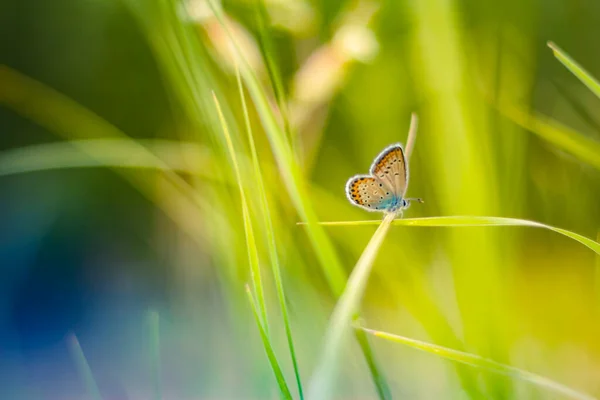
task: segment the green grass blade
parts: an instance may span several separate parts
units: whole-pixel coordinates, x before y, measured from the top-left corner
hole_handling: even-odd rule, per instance
[[[127,142],[129,149],[134,150],[139,158],[138,162],[160,166],[161,173],[150,182],[146,178],[119,168],[115,171],[164,211],[180,228],[195,240],[203,242],[205,234],[191,220],[190,215],[196,215],[199,211],[207,208],[206,202],[191,191],[189,185],[161,160],[142,145],[99,116],[63,94],[4,65],[0,65],[0,103],[26,118],[35,122],[57,135],[70,140],[76,146],[83,145],[77,148],[91,157],[98,157],[86,142],[71,139],[119,139]],[[156,190],[158,184],[162,188],[159,196]]]
[[[365,289],[369,275],[378,252],[394,218],[393,214],[387,214],[370,240],[354,268],[344,292],[340,298],[331,316],[324,342],[323,351],[308,388],[308,398],[312,400],[331,398],[336,371],[336,362],[344,342],[344,338],[353,317],[357,313],[359,304]]]
[[[304,398],[299,370],[294,346],[285,293],[281,276],[281,272],[275,237],[266,191],[258,158],[248,111],[239,70],[236,70],[236,76],[242,104],[246,128],[251,151],[252,161],[254,169],[254,173],[259,192],[262,211],[264,222],[266,238],[276,289],[285,329],[288,346],[293,366],[300,400]]]
[[[498,108],[501,114],[523,128],[537,135],[543,139],[564,150],[576,157],[580,160],[600,170],[600,143],[583,135],[580,133],[562,124],[547,117],[537,114],[529,114],[511,106],[503,105],[499,105]]]
[[[555,57],[572,73],[593,92],[596,96],[600,98],[600,83],[588,72],[583,68],[573,59],[565,52],[552,42],[548,42],[548,45],[552,50]]]
[[[598,301],[597,303],[600,307],[600,254],[597,254],[595,262],[595,272],[594,270],[595,275],[594,286],[595,294]],[[597,241],[600,242],[600,229],[597,234]]]
[[[342,295],[346,282],[346,275],[332,244],[322,228],[318,224],[318,218],[310,203],[307,188],[300,168],[284,133],[278,125],[268,100],[256,76],[250,67],[223,18],[221,9],[215,4],[214,0],[208,0],[209,5],[223,28],[227,33],[232,43],[239,62],[240,73],[253,100],[270,143],[284,183],[294,206],[301,219],[308,222],[308,236],[333,294],[338,298]],[[375,383],[379,380],[374,377]],[[368,359],[369,355],[364,355]]]
[[[265,61],[279,110],[284,126],[284,130],[287,135],[287,139],[291,140],[291,128],[287,108],[287,102],[284,88],[279,70],[273,56],[274,53],[273,44],[270,39],[267,29],[269,22],[268,14],[263,0],[255,0],[255,12],[260,48]]]
[[[162,392],[161,365],[160,346],[160,321],[158,312],[153,311],[148,313],[148,317],[150,336],[150,343],[151,365],[154,384],[154,399],[159,400],[163,399]]]
[[[375,355],[368,341],[361,333],[354,329],[353,332],[363,354],[378,396],[380,400],[384,400],[391,399],[390,390],[385,377],[381,371],[375,358]],[[360,314],[355,313],[352,319],[356,320],[360,318]]]
[[[560,97],[564,98],[566,102],[573,111],[591,128],[596,132],[596,134],[600,133],[600,124],[597,120],[593,112],[589,110],[585,104],[586,100],[577,94],[576,88],[574,88],[566,83],[560,82],[556,79],[550,79],[550,81]]]
[[[233,36],[224,20],[222,12],[213,0],[208,0],[211,9],[230,38],[239,61],[240,72],[249,93],[253,100],[269,140],[284,183],[294,205],[301,219],[308,222],[308,235],[333,293],[338,297],[343,291],[346,279],[346,275],[331,242],[321,227],[318,226],[316,213],[310,205],[307,192],[300,168],[282,131],[278,125],[268,100],[256,76],[249,66]]]
[[[365,332],[384,339],[403,344],[416,349],[460,363],[489,371],[495,373],[526,381],[534,384],[540,387],[560,393],[574,399],[583,400],[595,400],[593,396],[583,393],[545,377],[514,367],[503,364],[472,354],[413,339],[408,338],[380,331],[362,328]]]
[[[513,218],[477,216],[444,216],[442,217],[435,217],[404,219],[397,219],[392,222],[392,225],[403,226],[442,227],[467,227],[490,226],[524,226],[542,228],[554,231],[575,240],[589,248],[600,255],[600,243],[584,236],[565,229],[559,228],[533,221]],[[376,225],[381,222],[376,220],[367,220],[363,221],[343,221],[321,222],[321,225],[332,226]],[[305,225],[303,222],[298,224]]]
[[[99,389],[95,381],[90,367],[77,338],[73,333],[67,339],[67,344],[78,370],[80,375],[84,382],[90,396],[95,400],[103,400]]]
[[[145,33],[158,62],[160,68],[169,84],[168,88],[175,95],[190,121],[200,130],[209,132],[221,145],[225,146],[222,135],[218,134],[219,120],[214,114],[208,111],[212,109],[211,91],[222,97],[221,84],[215,75],[214,68],[205,49],[199,40],[194,25],[185,21],[184,1],[179,0],[153,0],[149,1],[129,0],[122,0],[139,22]],[[223,110],[234,138],[237,138],[237,126],[230,109],[226,106]]]
[[[246,290],[249,302],[251,306],[261,338],[263,342],[264,348],[271,366],[275,375],[280,391],[282,399],[292,399],[292,397],[285,379],[268,337],[264,329],[259,316],[256,303],[252,294],[250,287],[246,284]]]
[[[261,315],[262,326],[268,337],[268,323],[267,314],[259,262],[258,252],[249,207],[247,201],[241,174],[232,140],[219,102],[214,92],[213,96],[218,116],[221,122],[223,133],[225,137],[232,162],[240,193],[244,225],[244,229],[250,266],[252,283],[256,298],[257,297]]]
[[[404,149],[405,153],[405,157],[409,160],[411,156],[414,149],[418,127],[418,117],[416,113],[411,113],[411,119],[409,127],[409,132],[407,137],[407,141]]]
[[[119,139],[127,142],[128,149],[136,152],[141,162],[159,164],[167,173],[169,170],[168,166],[139,143],[127,136],[116,127],[66,96],[6,66],[0,65],[0,103],[5,105],[24,117],[28,118],[55,133],[67,139]],[[179,185],[184,183],[173,173],[168,173],[169,177]],[[74,140],[73,145],[81,143]]]
[[[207,148],[196,143],[167,140],[139,140],[133,145],[131,139],[113,138],[93,139],[72,140],[39,144],[0,151],[0,176],[5,176],[39,171],[75,168],[96,168],[101,167],[127,169],[152,169],[162,171],[174,171],[193,174],[205,178],[212,178],[210,172],[213,167],[213,159]],[[156,158],[146,157],[146,151],[150,151]],[[140,144],[148,150],[140,150]]]
[[[391,399],[391,393],[385,377],[379,373],[379,369],[376,363],[373,352],[369,343],[367,336],[363,330],[355,327],[353,330],[355,337],[366,359],[367,364],[376,387],[377,393],[380,399]],[[354,321],[354,325],[358,325],[360,318],[355,316]]]

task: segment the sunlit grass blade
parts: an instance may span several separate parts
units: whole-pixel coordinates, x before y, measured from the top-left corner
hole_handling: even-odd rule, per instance
[[[405,154],[406,159],[409,160],[411,156],[414,149],[417,134],[418,130],[418,117],[416,113],[412,113],[411,118],[407,140],[406,144],[404,148]]]
[[[162,392],[161,365],[160,344],[160,321],[158,312],[154,311],[148,312],[148,317],[150,336],[150,343],[151,365],[154,384],[154,399],[159,400],[163,399]]]
[[[322,354],[309,384],[307,397],[312,400],[321,399],[329,399],[335,386],[335,379],[337,359],[340,353],[353,316],[357,313],[359,304],[365,289],[370,272],[378,252],[394,218],[394,214],[387,214],[383,221],[379,221],[380,225],[370,240],[349,277],[347,285],[332,314],[326,334]]]
[[[244,229],[252,279],[254,294],[257,298],[261,316],[261,323],[268,337],[268,321],[263,288],[257,247],[249,207],[248,205],[241,173],[227,124],[224,117],[220,104],[215,94],[213,93],[214,100],[219,119],[220,119],[223,131],[232,162],[240,193],[244,225]]]
[[[575,240],[589,248],[600,255],[600,243],[584,236],[565,229],[559,228],[533,221],[513,218],[478,216],[444,216],[442,217],[435,217],[404,219],[397,219],[392,222],[392,225],[403,226],[442,227],[467,227],[490,226],[522,226],[542,228],[554,231]],[[364,221],[339,221],[321,222],[320,225],[333,226],[347,226],[370,225],[375,225],[380,223],[380,221],[374,220],[366,220]],[[298,225],[305,225],[303,222]]]
[[[381,400],[392,399],[389,386],[375,359],[374,353],[363,331],[354,328],[353,332],[364,356],[378,395]],[[406,159],[410,160],[415,145],[418,128],[418,115],[412,112],[407,139],[404,149]],[[353,319],[356,321],[360,319],[358,312],[354,312]]]
[[[331,290],[336,298],[340,298],[346,284],[346,275],[339,259],[331,242],[322,228],[318,224],[317,216],[310,203],[305,181],[285,134],[278,125],[266,95],[256,76],[250,67],[223,18],[222,11],[218,5],[212,0],[207,1],[223,28],[227,33],[237,56],[240,73],[252,98],[270,143],[284,183],[296,210],[302,220],[308,223],[307,233]],[[370,357],[365,354],[366,359]]]
[[[317,224],[317,215],[309,203],[309,199],[301,171],[284,133],[278,125],[266,95],[259,81],[247,62],[227,25],[224,20],[220,7],[215,4],[214,0],[208,0],[209,5],[233,44],[239,63],[240,72],[249,93],[253,100],[269,140],[284,183],[290,195],[292,201],[301,219],[309,223],[308,235],[333,293],[338,297],[342,292],[345,285],[346,275],[331,242],[323,230]]]
[[[593,112],[586,106],[586,99],[579,96],[573,86],[559,81],[556,79],[551,79],[550,81],[553,85],[559,95],[565,99],[570,108],[591,128],[596,131],[596,135],[600,133],[600,124]]]
[[[185,2],[178,0],[152,0],[148,1],[128,0],[122,0],[142,26],[158,62],[162,72],[169,84],[168,88],[178,98],[180,107],[185,111],[190,122],[200,130],[209,132],[221,145],[225,145],[223,139],[218,130],[219,124],[218,118],[213,113],[207,112],[213,108],[210,92],[214,92],[222,98],[221,84],[215,76],[214,67],[208,58],[207,52],[198,39],[194,24],[189,23]],[[236,120],[232,117],[231,110],[224,106],[223,111],[235,141],[237,131]]]
[[[595,267],[595,279],[594,284],[595,284],[594,288],[598,306],[600,306],[600,254],[596,254]],[[600,229],[597,234],[597,239],[596,239],[600,244]]]
[[[304,180],[300,169],[284,133],[279,127],[264,91],[254,73],[249,66],[223,19],[220,8],[211,0],[208,2],[217,18],[228,35],[238,56],[240,71],[256,107],[268,137],[283,180],[296,210],[302,219],[308,222],[308,235],[330,287],[336,298],[342,294],[345,286],[345,273],[332,245],[325,233],[317,224],[318,220],[315,212],[309,202]],[[365,354],[366,359],[372,359],[372,354]],[[373,376],[376,384],[380,380]],[[369,363],[370,367],[376,364]]]
[[[287,135],[287,139],[291,140],[291,128],[287,108],[287,101],[279,70],[273,56],[275,52],[267,30],[268,22],[268,14],[263,0],[254,0],[255,13],[260,47],[265,61],[277,103],[282,119],[284,126],[284,130]]]
[[[136,152],[140,163],[160,166],[161,173],[150,182],[144,177],[117,167],[115,171],[164,211],[182,230],[196,240],[204,240],[204,234],[189,216],[197,214],[199,210],[207,208],[205,201],[193,193],[187,184],[160,159],[139,143],[127,136],[116,127],[65,95],[4,65],[0,65],[0,103],[26,118],[35,122],[57,135],[67,139],[118,139],[126,142],[129,149]],[[71,143],[93,158],[98,156],[85,140],[73,140]],[[156,189],[158,184],[161,188],[160,193]]]
[[[377,392],[380,399],[392,399],[390,389],[384,376],[379,373],[379,368],[375,360],[373,352],[368,339],[363,329],[355,329],[353,331],[359,345],[364,355],[373,379],[374,379]],[[358,325],[359,321],[359,317],[354,317],[354,324]]]
[[[155,169],[161,171],[174,171],[193,174],[206,178],[218,179],[210,173],[214,161],[208,149],[196,143],[165,140],[139,140],[132,144],[132,140],[119,138],[71,140],[39,144],[0,151],[0,176],[48,170],[76,168],[96,168],[100,167],[113,168]],[[147,157],[146,151],[156,154],[156,158]],[[140,143],[145,149],[140,151]]]
[[[545,377],[488,359],[472,354],[409,338],[371,329],[362,328],[365,332],[384,339],[403,344],[416,349],[463,364],[489,371],[494,373],[508,376],[512,378],[530,382],[538,386],[555,392],[560,393],[573,399],[584,400],[595,400],[593,396],[583,393]]]
[[[268,202],[267,195],[258,158],[248,111],[243,88],[239,72],[236,68],[236,76],[242,104],[246,128],[251,151],[252,160],[256,182],[257,183],[264,222],[266,238],[276,289],[285,329],[287,340],[296,380],[300,399],[304,399],[302,386],[291,329],[284,288],[282,280],[279,259],[271,215]]]
[[[256,303],[252,294],[250,287],[246,284],[246,290],[249,302],[251,306],[253,314],[256,320],[256,324],[258,328],[269,362],[274,373],[279,387],[282,399],[292,399],[291,393],[286,382],[278,361],[271,345],[271,343],[264,329],[259,316]]]
[[[67,338],[67,343],[70,352],[77,367],[77,369],[83,381],[91,398],[95,400],[102,400],[102,396],[93,376],[91,369],[89,365],[78,340],[74,334],[70,334]]]
[[[560,123],[545,116],[537,114],[530,114],[520,110],[512,106],[499,104],[498,108],[500,113],[518,125],[571,154],[580,160],[600,170],[600,143]]]
[[[395,214],[387,214],[382,221],[377,221],[380,225],[370,240],[349,277],[346,287],[338,301],[330,319],[324,342],[324,350],[309,384],[309,399],[326,399],[330,397],[332,389],[335,385],[337,358],[345,341],[345,336],[352,319],[358,319],[358,307],[366,286],[374,261],[392,222],[394,222]],[[356,338],[365,357],[378,394],[382,400],[390,397],[389,390],[383,374],[379,370],[375,361],[373,353],[367,340],[354,330]],[[413,112],[409,128],[406,150],[407,158],[409,158],[414,148],[418,127],[418,116]]]
[[[160,165],[168,174],[170,179],[180,185],[185,184],[173,173],[168,173],[169,169],[167,165],[140,144],[126,135],[113,125],[68,97],[6,66],[0,65],[0,103],[12,109],[19,114],[37,123],[55,133],[67,139],[119,139],[127,142],[128,149],[136,151],[140,161]],[[73,141],[73,146],[81,143],[85,145],[84,141]],[[84,150],[90,150],[88,145]]]
[[[587,71],[583,68],[573,59],[565,52],[552,42],[547,42],[548,45],[552,50],[555,57],[572,73],[593,92],[596,96],[600,97],[600,83]]]

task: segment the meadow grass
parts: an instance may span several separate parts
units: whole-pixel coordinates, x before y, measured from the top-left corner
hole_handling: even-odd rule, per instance
[[[513,105],[501,102],[497,102],[496,106],[501,114],[528,131],[536,134],[559,148],[568,152],[584,162],[600,170],[600,143],[561,123],[538,113],[528,113]],[[548,46],[558,60],[596,95],[600,98],[600,85],[596,79],[565,52],[552,42],[548,42]]]
[[[429,382],[440,381],[441,391],[451,398],[459,392],[471,398],[516,398],[518,379],[572,398],[589,400],[594,397],[550,378],[511,366],[520,337],[539,334],[539,342],[560,343],[553,331],[521,330],[510,291],[522,268],[548,265],[551,259],[515,256],[521,242],[543,248],[535,238],[502,236],[494,227],[510,226],[533,227],[554,231],[600,254],[600,244],[581,233],[575,221],[563,230],[550,213],[525,213],[525,200],[531,193],[516,172],[503,173],[504,144],[519,155],[508,160],[516,170],[525,169],[525,131],[509,137],[497,136],[491,111],[478,102],[478,92],[470,82],[469,45],[452,3],[439,0],[421,1],[402,15],[410,21],[407,57],[415,66],[414,83],[400,77],[395,82],[418,86],[425,131],[413,160],[415,165],[411,190],[423,191],[427,200],[422,212],[440,217],[395,219],[389,215],[382,220],[321,221],[360,215],[346,204],[341,185],[333,195],[313,179],[301,165],[288,110],[289,96],[275,56],[276,48],[269,35],[268,5],[260,0],[252,4],[262,54],[272,88],[266,88],[247,61],[220,5],[209,1],[237,63],[235,77],[225,76],[215,65],[195,25],[182,18],[181,3],[175,0],[125,1],[146,36],[174,103],[182,109],[179,123],[193,133],[175,140],[137,140],[66,96],[7,67],[0,65],[0,102],[58,135],[63,141],[0,152],[0,176],[52,169],[110,167],[135,187],[208,252],[223,291],[229,314],[213,316],[217,322],[227,319],[232,338],[226,345],[236,364],[214,369],[213,379],[246,362],[249,369],[235,369],[244,394],[265,398],[274,382],[282,399],[295,399],[285,374],[294,373],[299,399],[326,399],[346,396],[368,379],[364,364],[350,362],[353,350],[364,358],[373,387],[367,393],[385,400],[408,387],[424,396],[431,395]],[[495,108],[517,125],[576,157],[578,162],[600,169],[600,144],[561,123],[534,112],[526,112],[498,101]],[[484,376],[459,368],[424,373],[415,366],[411,376],[414,358],[397,359],[371,344],[366,333],[490,372]],[[162,398],[166,384],[161,378],[161,339],[158,313],[149,314],[154,398]],[[327,180],[347,175],[358,164],[335,159],[336,151],[349,160],[351,138],[341,146],[323,145],[332,157],[327,169]],[[91,397],[101,397],[77,339],[73,336],[68,340],[75,362]],[[556,58],[598,96],[599,83],[557,46],[550,44]],[[399,326],[414,334],[429,336],[436,344],[365,328],[374,320]],[[252,335],[247,332],[246,316],[253,317],[273,381],[266,378],[264,358],[253,358]],[[569,277],[569,265],[587,266],[578,250],[560,242],[569,256],[561,272]],[[378,144],[357,135],[360,157],[367,159]],[[405,148],[409,158],[415,148],[417,119],[414,113]],[[448,270],[441,289],[430,282],[440,267]],[[368,108],[351,117],[377,125],[379,117],[368,119]],[[400,240],[394,236],[394,226],[415,227]],[[372,236],[360,230],[363,225],[380,225]],[[392,317],[380,317],[373,309],[393,309]],[[426,235],[416,227],[447,227]],[[353,227],[338,233],[326,231],[327,226]],[[269,259],[270,275],[261,269],[261,259]],[[378,294],[369,293],[367,284],[371,275]],[[356,350],[345,338],[352,332],[358,343]],[[250,310],[238,300],[245,289]],[[514,188],[508,197],[501,182],[509,182]],[[547,369],[549,376],[560,374],[575,380],[570,374]],[[534,221],[540,214],[549,216],[548,224]],[[228,357],[217,349],[211,354],[218,360]],[[375,72],[364,80],[381,84]],[[310,371],[311,380],[301,380],[301,370]],[[557,314],[574,312],[577,307],[564,307]],[[527,215],[529,219],[500,217],[500,215]],[[290,367],[280,355],[284,350],[290,357]],[[584,361],[575,374],[586,375]],[[585,391],[600,390],[584,381]],[[247,90],[253,102],[247,105],[243,89]],[[392,78],[384,77],[382,85],[391,85]],[[496,92],[503,88],[497,75]],[[141,169],[153,170],[149,179]],[[253,130],[253,118],[262,123]],[[510,376],[509,382],[494,375]],[[382,60],[394,59],[384,52]],[[374,108],[382,104],[373,97]]]
[[[341,352],[345,334],[349,329],[352,317],[357,311],[358,305],[366,286],[369,274],[380,248],[394,218],[395,214],[387,214],[372,237],[354,268],[343,293],[331,316],[330,325],[325,337],[324,353],[313,374],[308,390],[308,399],[327,399],[332,397],[334,391],[337,369],[338,357]]]
[[[600,143],[583,135],[579,132],[560,123],[552,119],[538,114],[529,114],[513,106],[503,104],[498,106],[500,113],[504,116],[523,128],[534,133],[558,148],[566,151],[573,155],[583,162],[600,170]]]
[[[258,309],[253,296],[252,291],[248,285],[246,285],[246,291],[250,305],[258,327],[268,359],[279,386],[282,399],[292,399],[292,397],[284,377],[278,361],[272,348],[270,340],[261,320]]]
[[[236,68],[236,78],[239,90],[243,108],[245,124],[251,151],[252,161],[256,183],[259,191],[261,208],[264,221],[264,230],[272,269],[271,269],[275,283],[279,305],[282,315],[288,346],[296,380],[298,393],[300,400],[304,398],[301,379],[293,340],[291,327],[284,288],[281,276],[280,264],[277,249],[277,245],[266,191],[259,162],[248,111],[245,99],[243,87],[239,72]]]
[[[232,140],[217,97],[213,92],[213,96],[219,118],[221,122],[224,136],[225,136],[232,163],[239,189],[241,199],[244,228],[251,274],[251,278],[253,286],[254,295],[257,299],[258,305],[260,312],[260,322],[267,338],[269,337],[269,333],[267,313],[265,301],[257,247],[255,235],[247,199],[242,180],[241,174]]]
[[[571,72],[594,93],[596,96],[600,97],[600,83],[587,71],[583,68],[571,57],[554,43],[552,42],[548,42],[548,46],[552,49],[553,53],[558,60]]]
[[[291,145],[287,139],[285,133],[278,125],[275,117],[264,92],[254,73],[248,65],[239,47],[225,22],[220,8],[210,0],[208,2],[223,28],[227,33],[236,52],[235,56],[239,62],[239,70],[248,89],[263,123],[263,126],[268,137],[284,183],[301,219],[307,222],[308,226],[307,230],[313,246],[319,258],[331,289],[336,297],[341,296],[345,285],[345,281],[343,269],[330,241],[318,225],[316,216],[309,202],[305,187],[305,183],[298,164],[293,155]],[[385,393],[385,389],[380,386],[383,379],[381,373],[377,371],[375,362],[372,353],[366,349],[369,344],[363,343],[363,350],[369,366],[375,384],[378,388],[378,394]],[[326,347],[325,351],[330,351]]]
[[[150,311],[148,314],[148,324],[150,335],[150,341],[149,352],[151,355],[151,367],[152,379],[154,382],[154,400],[163,400],[162,379],[161,361],[160,340],[160,317],[158,312],[154,311]]]
[[[535,385],[563,395],[569,398],[581,400],[591,400],[596,398],[592,396],[578,391],[547,378],[524,370],[500,363],[468,353],[451,349],[433,344],[393,334],[361,327],[356,327],[374,336],[405,345],[455,362],[464,364],[496,374],[509,376],[514,379],[527,381]]]
[[[73,333],[67,339],[67,344],[70,352],[79,374],[86,387],[89,396],[94,400],[102,400],[102,396],[95,380],[91,369],[79,342],[77,338]]]
[[[400,226],[443,227],[471,227],[494,226],[519,226],[543,228],[559,233],[580,243],[593,250],[596,254],[600,254],[600,244],[594,240],[584,236],[568,230],[547,225],[537,222],[512,218],[473,216],[444,216],[442,217],[432,217],[408,219],[397,219],[390,222],[390,224]],[[372,225],[380,224],[380,221],[374,220],[368,220],[364,221],[341,221],[321,222],[320,225],[339,226],[349,226]]]
[[[325,337],[324,352],[314,372],[309,389],[309,399],[327,399],[331,397],[334,390],[337,371],[336,366],[341,349],[345,341],[345,337],[352,321],[358,319],[359,304],[365,290],[370,272],[389,229],[397,214],[393,213],[386,213],[378,228],[371,238],[353,269],[345,288],[330,318],[330,322]],[[413,113],[411,117],[411,122],[409,127],[405,149],[406,164],[410,159],[417,135],[418,125],[418,116]],[[387,390],[382,387],[379,391],[379,395],[384,398]],[[358,337],[361,344],[368,343],[364,338]],[[374,374],[374,380],[378,382],[378,375]]]
[[[130,138],[114,126],[79,104],[58,92],[4,65],[0,67],[0,101],[6,106],[25,117],[34,121],[58,136],[69,140],[69,146],[74,146],[103,166],[116,166],[104,163],[107,153],[85,140],[118,140],[116,148],[130,154],[135,153],[137,157],[136,165],[150,165],[162,172],[150,180],[133,170],[118,168],[114,169],[117,173],[159,207],[185,231],[197,240],[203,241],[206,235],[189,222],[185,214],[192,215],[197,214],[199,209],[208,207],[205,200],[195,194],[183,180],[165,163],[136,140]],[[13,170],[22,162],[21,153],[4,164],[8,170]],[[60,165],[60,161],[54,147],[46,156],[50,156],[50,165]],[[161,192],[156,192],[155,184],[161,185]],[[31,165],[40,161],[37,151],[35,155],[36,160]],[[23,171],[23,167],[15,169]]]
[[[580,242],[600,254],[600,244],[590,239],[566,230],[549,226],[531,221],[504,218],[486,217],[435,217],[416,219],[393,220],[388,216],[374,235],[354,270],[346,289],[351,295],[342,295],[339,306],[332,316],[332,326],[341,329],[350,322],[349,316],[355,312],[361,293],[364,289],[369,270],[372,266],[377,252],[391,224],[397,225],[414,226],[495,226],[515,225],[548,228]],[[146,156],[139,161],[133,162],[130,166],[139,167],[146,167],[168,171],[170,168],[162,161],[149,155],[144,148],[125,138],[108,140],[104,139],[94,139],[71,143],[89,145],[86,153],[86,147],[78,148],[89,156],[88,160],[97,160],[93,162],[74,162],[75,166],[111,166],[119,169],[121,164],[101,159],[107,153],[97,145],[103,142],[112,145],[115,149],[130,150],[129,147]],[[283,398],[292,398],[286,384],[269,339],[268,332],[262,324],[266,324],[266,307],[263,300],[259,304],[258,309],[262,309],[262,318],[256,313],[258,326],[265,345],[267,355],[277,379]],[[232,144],[223,115],[219,112],[229,149],[236,175],[242,201],[243,213],[246,229],[252,229],[249,214],[248,206],[245,198],[241,175]],[[260,275],[256,245],[253,233],[246,231],[249,257],[251,263],[254,277],[253,282],[256,288],[261,288],[262,284],[256,281],[256,277]],[[329,391],[319,385],[318,380],[323,378],[326,385],[333,384],[332,372],[326,368],[323,370],[317,369],[316,378],[317,382],[313,393],[309,392],[310,398],[326,398],[330,395]],[[73,344],[73,349],[78,358],[83,377],[91,393],[98,393],[92,377],[80,347]],[[263,197],[263,212],[268,216],[268,206],[261,179],[261,175],[255,148],[253,149],[252,160],[261,193]],[[331,363],[341,343],[340,335],[334,335],[332,341],[326,347],[325,358]],[[554,385],[551,380],[535,375],[522,375],[525,373],[516,376],[526,379],[543,386]],[[319,224],[326,225],[350,225],[379,224],[379,221],[347,221],[345,222],[325,222]],[[273,233],[266,232],[268,240],[273,247],[269,250],[276,266],[276,246]],[[459,352],[453,353],[449,349],[444,356],[458,358],[457,353],[470,360],[482,360],[476,356]],[[35,166],[27,163],[23,167],[6,172],[11,173],[35,170]],[[156,340],[155,346],[158,346],[158,319],[156,314],[156,319],[153,319],[153,328]],[[11,167],[18,163],[23,158],[17,157],[9,158],[5,165]],[[282,300],[286,297],[279,276],[277,280],[278,290]],[[251,147],[254,148],[247,110],[245,113]],[[289,334],[290,350],[293,354],[293,346],[291,342],[291,329],[286,317],[286,329]],[[60,146],[51,145],[48,155],[56,156]],[[495,372],[508,373],[510,367],[506,366]],[[61,168],[58,162],[50,161],[48,165],[54,167]],[[406,149],[412,149],[413,135],[410,135],[409,141],[411,145]],[[251,297],[251,304],[256,312],[256,304]],[[285,301],[280,301],[280,305],[284,308]],[[430,347],[438,350],[434,351],[439,354],[440,350],[435,347]],[[37,148],[32,149],[37,156]],[[557,386],[556,390],[561,390],[561,386]],[[414,120],[413,126],[416,126],[416,120]],[[70,114],[71,110],[63,114]],[[386,336],[382,332],[379,336]],[[59,119],[59,124],[64,123]],[[98,153],[94,156],[94,150]],[[41,170],[47,167],[41,166]],[[160,378],[156,376],[158,383]],[[385,396],[384,392],[379,396]],[[276,278],[278,274],[274,271]],[[300,385],[298,373],[297,378]],[[215,98],[216,103],[218,108],[218,103]],[[59,118],[62,113],[58,113]],[[89,149],[94,149],[90,153]],[[264,224],[268,224],[267,219]],[[54,118],[58,117],[55,113]],[[297,372],[297,366],[294,367]]]

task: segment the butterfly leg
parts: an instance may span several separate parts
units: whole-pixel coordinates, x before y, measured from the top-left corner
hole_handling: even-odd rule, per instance
[[[402,219],[403,217],[403,212],[402,210],[398,210],[398,211],[393,212],[394,216],[394,219]]]

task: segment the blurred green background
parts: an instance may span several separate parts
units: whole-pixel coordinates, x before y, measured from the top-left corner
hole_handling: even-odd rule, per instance
[[[298,221],[349,221],[382,218],[351,206],[343,190],[348,177],[367,171],[374,157],[388,144],[405,141],[412,111],[420,116],[419,132],[410,164],[409,196],[426,199],[403,213],[405,218],[460,215],[521,218],[563,228],[596,240],[600,234],[600,100],[555,58],[546,41],[556,42],[592,74],[600,77],[600,3],[594,0],[510,1],[441,0],[375,1],[234,0],[216,4],[224,18],[220,23],[205,0],[149,0],[77,1],[8,0],[0,3],[0,369],[0,399],[92,399],[94,384],[86,383],[70,338],[76,334],[102,399],[216,399],[260,399],[281,397],[243,286],[252,282],[243,209],[238,183],[242,183],[255,238],[269,324],[268,336],[293,397],[299,399],[272,262],[268,232],[273,233],[302,386],[306,388],[323,352],[326,325],[345,281],[373,233],[375,226],[299,227]],[[362,323],[368,327],[457,349],[530,371],[593,396],[600,396],[600,260],[591,249],[552,231],[523,227],[424,227],[392,226],[375,262],[361,306]],[[390,391],[383,398],[430,399],[565,399],[542,386],[458,364],[380,338],[368,337],[377,367]],[[357,341],[346,341],[331,378],[334,399],[381,399]],[[235,72],[240,67],[273,230],[266,222]],[[240,167],[238,179],[211,93],[219,99]],[[245,59],[236,61],[233,37]]]

